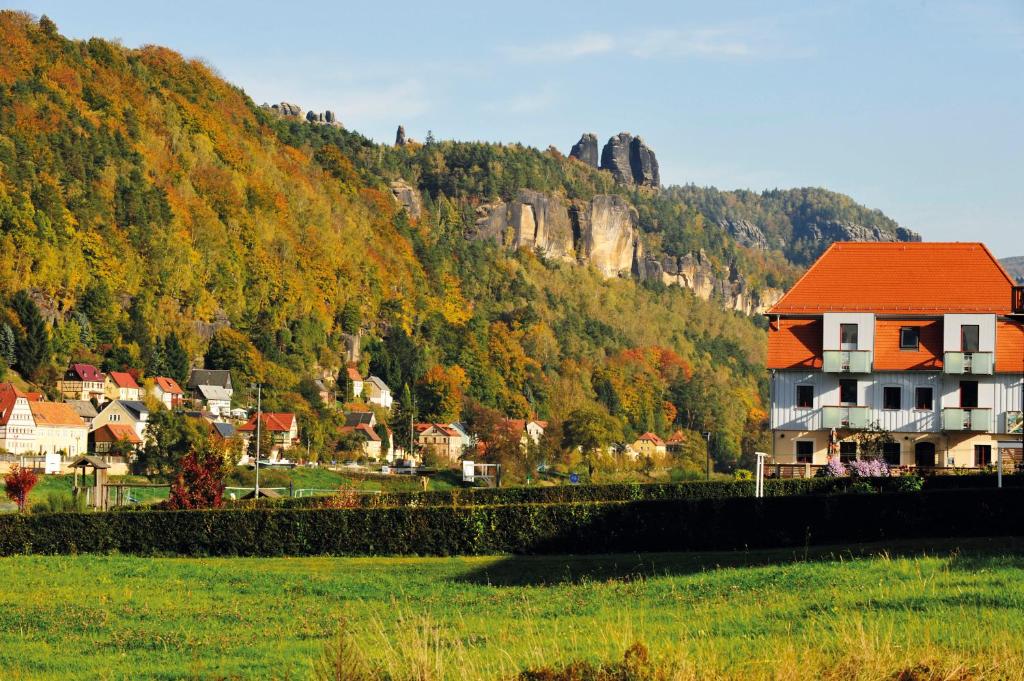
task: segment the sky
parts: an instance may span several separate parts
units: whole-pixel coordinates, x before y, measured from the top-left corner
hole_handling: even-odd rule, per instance
[[[208,63],[259,103],[294,102],[306,109],[333,110],[345,126],[383,142],[392,142],[399,123],[411,137],[524,143],[543,149],[552,145],[566,153],[583,132],[595,132],[601,143],[622,130],[640,135],[657,154],[663,183],[754,189],[819,186],[845,193],[934,241],[984,240],[1000,258],[1024,253],[1024,0],[844,2],[543,2],[324,2],[300,3],[222,0],[159,2],[24,1],[15,8],[50,16],[66,36],[117,39],[129,47],[158,43]]]

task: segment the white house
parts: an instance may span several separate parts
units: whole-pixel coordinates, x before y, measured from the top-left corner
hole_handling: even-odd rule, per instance
[[[108,399],[114,400],[137,401],[141,399],[141,389],[131,374],[127,372],[111,371],[106,375],[105,384],[105,393]]]
[[[18,390],[10,383],[2,383],[0,387],[0,448],[10,453],[19,455],[23,454],[27,455],[36,452],[36,429],[35,422],[27,395]]]
[[[199,385],[197,391],[199,396],[211,414],[218,417],[223,416],[229,416],[231,407],[231,396],[230,392],[221,386],[211,385]]]
[[[346,370],[346,374],[349,382],[351,385],[351,393],[350,397],[356,400],[360,399],[364,390],[364,382],[357,368],[353,366],[349,366]]]
[[[363,390],[366,394],[368,403],[377,405],[387,409],[391,409],[393,402],[392,392],[388,385],[380,378],[371,375],[363,384]]]
[[[159,376],[154,378],[152,392],[155,398],[164,404],[167,409],[172,409],[182,404],[183,390],[173,378]]]

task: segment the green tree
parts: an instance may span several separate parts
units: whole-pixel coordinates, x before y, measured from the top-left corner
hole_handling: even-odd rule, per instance
[[[7,323],[0,323],[0,359],[4,360],[9,367],[16,363],[16,359],[17,337],[13,329]]]
[[[602,411],[594,409],[580,409],[571,413],[563,424],[563,446],[569,448],[579,448],[592,476],[595,458],[614,443],[621,442],[623,438],[622,426],[619,420]]]
[[[17,339],[16,358],[17,368],[28,378],[34,377],[43,366],[49,363],[51,354],[49,332],[38,307],[25,291],[19,291],[12,299],[11,306],[18,316],[24,330],[24,335]]]
[[[183,384],[186,381],[190,367],[190,360],[187,352],[183,346],[176,332],[172,331],[163,338],[163,348],[164,362],[168,376]]]
[[[114,298],[107,284],[102,281],[97,281],[88,286],[78,301],[77,308],[89,321],[98,343],[113,343],[118,337],[118,308],[115,304]]]

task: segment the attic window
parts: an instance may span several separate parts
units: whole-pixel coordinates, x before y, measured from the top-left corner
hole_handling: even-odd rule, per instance
[[[919,350],[919,329],[916,327],[902,327],[900,330],[900,348],[906,350]]]

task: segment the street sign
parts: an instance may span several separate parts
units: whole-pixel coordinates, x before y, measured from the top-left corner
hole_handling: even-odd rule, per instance
[[[575,484],[579,484],[580,479],[579,475],[576,473],[571,473],[569,477],[571,483]]]

